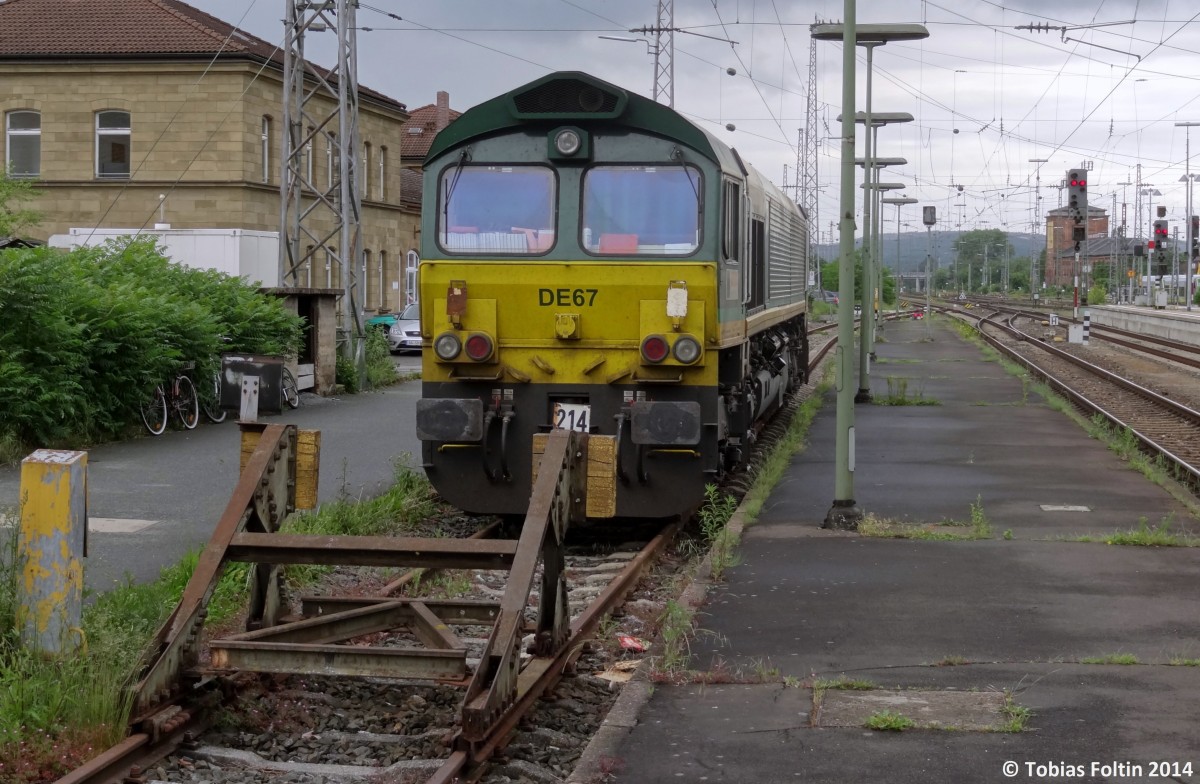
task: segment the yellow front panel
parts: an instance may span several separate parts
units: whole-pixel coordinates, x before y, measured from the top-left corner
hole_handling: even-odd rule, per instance
[[[682,384],[716,384],[717,309],[716,264],[696,262],[636,262],[423,261],[420,268],[422,330],[427,341],[455,328],[447,311],[447,292],[451,281],[465,281],[467,294],[459,335],[485,330],[496,337],[497,350],[492,362],[480,363],[479,372],[499,371],[505,383],[528,380],[533,383],[629,383],[639,376],[648,378],[683,375]],[[678,334],[666,312],[667,291],[671,281],[686,281],[689,308],[679,331],[699,337],[705,353],[696,365],[651,368],[640,363],[640,342],[648,330],[670,336]],[[462,363],[441,363],[428,350],[424,354],[423,378],[426,382],[451,380],[451,371],[457,366],[463,374]]]

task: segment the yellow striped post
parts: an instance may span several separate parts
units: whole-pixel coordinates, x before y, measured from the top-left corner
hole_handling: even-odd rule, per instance
[[[88,453],[80,451],[37,450],[21,462],[21,522],[18,541],[18,557],[22,566],[21,593],[17,621],[25,646],[42,653],[59,654],[71,652],[82,639],[80,629],[83,586],[83,558],[86,554],[87,504],[86,470]]]

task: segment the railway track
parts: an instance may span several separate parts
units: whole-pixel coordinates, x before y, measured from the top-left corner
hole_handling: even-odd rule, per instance
[[[1176,475],[1196,492],[1200,488],[1200,412],[1156,392],[1128,378],[1057,347],[1041,337],[1018,328],[1013,324],[1020,316],[1011,313],[1002,321],[997,313],[969,314],[947,310],[951,315],[975,322],[982,338],[1000,352],[1024,367],[1070,401],[1088,416],[1101,416],[1113,428],[1130,432],[1146,452],[1163,458],[1174,470]]]
[[[1090,327],[1093,338],[1143,354],[1195,369],[1200,369],[1200,346],[1194,344],[1097,324],[1093,322]],[[1022,307],[1016,307],[998,303],[987,299],[971,300],[975,304],[1002,313],[1020,315],[1038,321],[1044,320],[1047,313]],[[1071,324],[1082,323],[1082,320],[1060,315],[1060,323]]]
[[[178,607],[154,640],[154,654],[135,689],[131,733],[125,740],[59,780],[59,784],[96,784],[203,781],[248,782],[287,781],[489,782],[553,780],[570,752],[572,732],[587,724],[588,704],[615,698],[607,682],[587,673],[561,681],[593,649],[601,654],[582,668],[590,672],[613,658],[611,640],[586,643],[676,537],[678,524],[601,552],[568,548],[565,535],[579,504],[573,488],[586,464],[586,442],[568,430],[551,433],[519,540],[500,540],[490,531],[473,540],[296,536],[278,532],[283,518],[294,506],[297,434],[293,425],[265,427]],[[280,566],[287,563],[439,569],[470,576],[469,599],[396,596],[413,585],[415,571],[384,586],[377,595],[307,597],[291,608],[281,588]],[[238,561],[252,563],[253,581],[245,633],[209,640],[204,630],[207,600],[224,565]],[[811,351],[810,376],[816,373],[837,339],[832,334]],[[761,435],[759,451],[787,426],[778,416]],[[555,688],[569,696],[542,699]]]

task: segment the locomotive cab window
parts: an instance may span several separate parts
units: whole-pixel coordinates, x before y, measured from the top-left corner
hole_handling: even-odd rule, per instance
[[[696,251],[700,244],[701,176],[699,170],[690,166],[599,166],[587,171],[583,182],[582,243],[588,253],[600,255],[690,255]]]
[[[492,254],[505,255],[539,255],[549,250],[554,243],[555,229],[556,180],[553,170],[544,166],[486,166],[452,165],[443,171],[439,186],[438,243],[446,253],[460,255]]]

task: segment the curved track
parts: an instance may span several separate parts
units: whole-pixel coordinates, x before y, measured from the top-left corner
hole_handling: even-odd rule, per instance
[[[1135,382],[1056,347],[1040,337],[1021,331],[1012,325],[1015,314],[1002,321],[996,313],[973,315],[952,311],[943,311],[960,318],[975,321],[981,337],[991,346],[1023,366],[1090,416],[1100,415],[1113,427],[1131,433],[1148,453],[1162,456],[1175,470],[1177,475],[1196,491],[1200,486],[1200,412],[1156,393]]]

